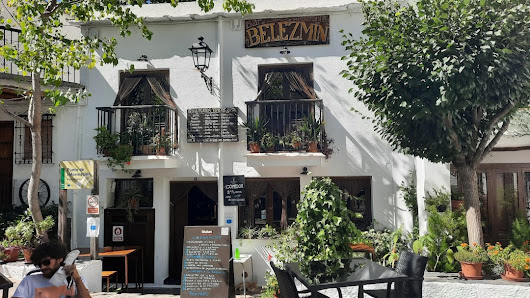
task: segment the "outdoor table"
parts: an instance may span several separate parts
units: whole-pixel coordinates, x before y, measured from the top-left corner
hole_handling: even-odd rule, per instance
[[[144,289],[144,278],[143,267],[144,263],[143,256],[143,252],[141,248],[132,248],[130,249],[117,250],[97,253],[99,257],[108,258],[124,258],[124,275],[125,287],[124,292],[128,292],[128,261],[129,256],[135,253],[141,253],[141,291],[143,295]],[[137,275],[137,257],[135,263],[135,271]],[[81,254],[80,257],[90,256],[90,254]],[[137,287],[139,286],[138,279],[136,275],[136,283]]]
[[[0,274],[0,289],[1,289],[3,293],[2,296],[4,298],[8,298],[9,288],[13,287],[13,282],[12,282],[1,273]]]
[[[245,298],[247,297],[246,295],[246,291],[245,272],[245,263],[250,260],[251,263],[252,261],[252,255],[250,254],[241,254],[239,259],[233,258],[233,262],[241,264],[242,268],[242,272],[243,288],[243,293]]]
[[[351,259],[330,260],[322,261],[315,261],[300,263],[289,263],[285,265],[287,270],[301,282],[314,296],[318,290],[333,288],[337,288],[340,297],[342,297],[341,287],[355,286],[359,286],[358,297],[364,297],[363,285],[372,284],[395,282],[396,293],[399,297],[403,297],[403,284],[408,278],[408,276],[396,272],[390,268],[385,267],[365,258],[353,258]]]

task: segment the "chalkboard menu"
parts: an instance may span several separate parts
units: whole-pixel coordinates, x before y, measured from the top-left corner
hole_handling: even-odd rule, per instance
[[[224,201],[224,206],[246,206],[245,191],[245,178],[242,174],[237,176],[223,176]]]
[[[213,142],[239,142],[238,134],[237,115],[238,109],[234,107],[232,108],[207,108],[187,109],[187,143]]]
[[[229,227],[213,226],[186,226],[184,230],[184,239],[182,271],[182,280],[181,297],[217,297],[221,298],[234,297],[233,277],[230,259],[231,255],[231,240]]]

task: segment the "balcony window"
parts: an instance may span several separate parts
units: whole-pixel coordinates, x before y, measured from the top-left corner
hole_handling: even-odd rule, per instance
[[[247,122],[252,123],[257,117],[266,123],[266,131],[278,141],[273,151],[304,151],[310,136],[302,134],[304,123],[322,124],[323,120],[323,100],[318,99],[313,87],[313,66],[310,62],[302,64],[285,64],[263,65],[258,66],[259,80],[259,91],[255,100],[247,102]],[[316,140],[320,149],[323,137],[322,129],[317,135],[310,137]],[[297,146],[293,140],[301,138],[302,144]]]
[[[98,107],[99,126],[106,126],[109,131],[121,133],[120,142],[132,144],[134,148],[134,155],[151,155],[155,153],[154,141],[163,139],[167,153],[176,147],[177,141],[177,119],[176,106],[169,92],[169,71],[161,70],[157,71],[139,71],[131,73],[122,71],[120,78],[120,88],[112,107]]]

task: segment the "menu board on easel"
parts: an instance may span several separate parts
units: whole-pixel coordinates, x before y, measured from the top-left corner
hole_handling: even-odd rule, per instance
[[[231,240],[229,227],[213,226],[186,226],[184,230],[182,273],[182,280],[181,297],[217,297],[221,298],[234,297],[233,277],[230,259],[231,255]]]

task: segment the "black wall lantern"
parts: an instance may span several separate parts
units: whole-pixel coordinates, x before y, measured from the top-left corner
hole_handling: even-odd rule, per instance
[[[198,37],[199,42],[192,44],[192,47],[188,49],[191,51],[195,67],[201,72],[201,76],[204,80],[206,84],[209,91],[213,94],[213,78],[209,77],[204,73],[206,69],[208,69],[210,61],[211,55],[213,52],[207,44],[203,40],[205,39],[202,37]]]

